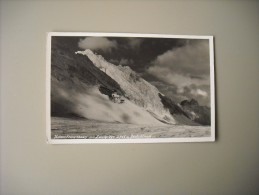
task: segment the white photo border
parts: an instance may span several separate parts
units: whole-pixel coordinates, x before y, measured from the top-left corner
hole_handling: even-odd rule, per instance
[[[162,143],[195,142],[215,142],[215,75],[214,71],[215,67],[214,62],[214,36],[194,35],[182,35],[160,34],[151,34],[129,33],[111,33],[89,32],[47,32],[46,59],[46,125],[47,143],[50,144],[106,144],[129,143]],[[83,36],[106,37],[128,37],[151,38],[165,38],[188,39],[205,39],[209,40],[210,67],[210,87],[211,117],[211,137],[195,137],[173,138],[160,138],[128,139],[55,139],[51,138],[51,75],[51,40],[52,36],[66,36],[79,37]]]

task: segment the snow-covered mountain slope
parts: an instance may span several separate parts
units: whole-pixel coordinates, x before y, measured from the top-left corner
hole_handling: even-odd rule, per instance
[[[87,91],[87,93],[82,94],[78,94],[74,98],[74,102],[77,102],[77,105],[74,111],[85,118],[97,120],[107,122],[115,122],[122,123],[133,124],[144,125],[142,124],[150,125],[163,126],[167,124],[161,122],[155,118],[143,108],[126,99],[124,103],[120,104],[110,101],[107,95],[102,94],[97,87],[93,87]]]
[[[51,65],[51,116],[55,117],[76,118],[80,117],[91,120],[120,123],[140,124],[164,126],[165,124],[155,118],[142,107],[137,105],[125,98],[125,93],[120,86],[120,84],[104,72],[94,65],[92,61],[88,57],[81,55],[75,55],[75,48],[71,47],[71,43],[67,44],[61,37],[57,38],[52,40]],[[111,91],[115,91],[124,97],[124,103],[118,104],[110,100],[109,97],[101,92],[100,87]]]
[[[117,66],[108,62],[101,56],[93,53],[91,50],[88,49],[84,51],[78,51],[75,53],[87,56],[93,63],[97,67],[118,83],[122,89],[125,93],[125,97],[135,104],[142,108],[143,108],[159,120],[168,123],[173,124],[177,123],[174,118],[170,113],[168,109],[166,109],[161,101],[159,94],[161,94],[157,88],[146,81],[137,75],[131,68],[127,66],[123,66],[119,65]]]
[[[65,37],[56,37],[52,40],[51,55],[51,116],[56,117],[61,117],[76,118],[81,117],[92,120],[109,122],[154,125],[181,124],[194,125],[187,114],[184,113],[183,109],[176,104],[167,97],[161,94],[158,89],[140,77],[132,70],[128,67],[112,64],[106,61],[102,56],[95,54],[89,50],[76,52],[78,49],[78,39],[67,41]],[[122,103],[111,98],[112,95],[118,96],[122,97]]]

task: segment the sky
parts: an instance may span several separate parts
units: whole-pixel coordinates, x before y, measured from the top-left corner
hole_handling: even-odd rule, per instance
[[[78,49],[81,50],[90,49],[96,53],[101,55],[108,61],[116,65],[128,66],[153,85],[157,87],[159,91],[169,97],[177,103],[187,99],[187,100],[194,99],[198,101],[200,105],[210,106],[210,67],[209,44],[209,40],[205,39],[187,39],[165,38],[153,38],[123,37],[79,37],[77,43]]]

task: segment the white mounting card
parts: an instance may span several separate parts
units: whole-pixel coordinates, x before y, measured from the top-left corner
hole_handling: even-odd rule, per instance
[[[214,69],[214,49],[212,36],[169,35],[155,34],[109,33],[88,33],[50,32],[47,36],[47,56],[46,99],[47,143],[52,144],[103,143],[153,143],[176,142],[215,142],[215,102]]]

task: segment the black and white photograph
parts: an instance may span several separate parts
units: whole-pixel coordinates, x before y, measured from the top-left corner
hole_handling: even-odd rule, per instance
[[[47,51],[47,138],[49,144],[70,143],[149,143],[172,142],[207,142],[215,141],[215,104],[214,81],[214,49],[212,36],[169,35],[151,34],[107,33],[63,33],[53,32],[48,34]]]

